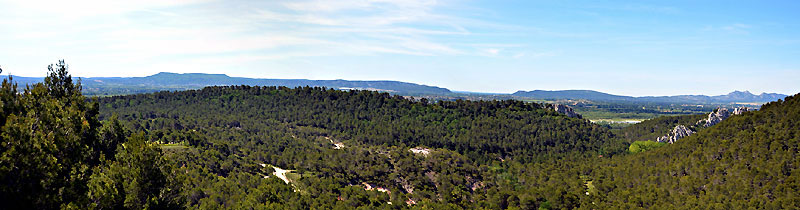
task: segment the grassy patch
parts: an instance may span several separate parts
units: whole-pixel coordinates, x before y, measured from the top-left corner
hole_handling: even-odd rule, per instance
[[[158,146],[163,150],[183,150],[189,148],[189,147],[179,144],[162,144]]]
[[[590,177],[585,175],[581,175],[580,177],[583,181],[585,186],[586,186],[586,191],[587,195],[596,193],[597,192],[596,188],[593,184],[593,179]]]
[[[645,141],[635,141],[629,146],[629,150],[628,151],[635,154],[636,153],[643,152],[657,148],[667,145],[663,142]]]

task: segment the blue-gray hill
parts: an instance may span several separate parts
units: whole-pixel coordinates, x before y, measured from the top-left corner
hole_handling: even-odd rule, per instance
[[[714,96],[696,95],[660,96],[652,96],[636,97],[615,95],[591,90],[559,90],[555,91],[537,90],[532,91],[518,91],[512,94],[513,96],[537,99],[545,99],[554,100],[567,99],[576,100],[581,99],[597,101],[624,102],[646,102],[669,103],[693,103],[697,104],[710,103],[722,103],[745,102],[763,103],[777,100],[785,97],[788,95],[773,93],[764,93],[757,95],[753,94],[748,91],[735,91],[725,95]]]
[[[340,80],[318,80],[296,79],[261,79],[237,77],[232,77],[222,74],[184,73],[183,74],[162,72],[154,75],[143,77],[94,77],[82,78],[82,84],[86,95],[110,95],[131,94],[153,92],[165,90],[180,90],[197,89],[209,86],[244,85],[259,86],[275,86],[298,87],[306,86],[315,87],[325,87],[337,89],[352,89],[373,90],[405,95],[447,95],[453,93],[449,90],[444,88],[397,81],[362,81]],[[42,77],[25,77],[13,76],[14,80],[24,86],[24,84],[30,84],[43,81]]]

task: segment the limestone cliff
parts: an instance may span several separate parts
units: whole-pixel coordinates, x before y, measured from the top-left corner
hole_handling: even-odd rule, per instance
[[[561,104],[548,104],[547,107],[554,110],[555,111],[566,115],[569,117],[582,119],[582,116],[574,111],[571,107]]]

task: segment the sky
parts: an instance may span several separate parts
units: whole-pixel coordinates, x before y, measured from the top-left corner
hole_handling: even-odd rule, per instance
[[[84,1],[0,0],[0,65],[4,74],[45,77],[48,64],[64,59],[75,77],[140,77],[162,72],[191,73],[219,73],[237,77],[305,79],[392,80],[437,86],[459,91],[510,93],[520,90],[550,90],[587,89],[623,95],[639,96],[696,94],[721,95],[735,90],[792,94],[800,91],[800,1],[546,1],[378,0],[322,0],[268,1],[213,0],[142,0],[136,1],[98,0]]]

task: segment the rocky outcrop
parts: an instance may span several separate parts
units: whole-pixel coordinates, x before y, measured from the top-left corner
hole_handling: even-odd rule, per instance
[[[701,125],[704,127],[709,127],[714,125],[729,117],[730,116],[730,112],[725,108],[719,108],[708,114],[707,120],[705,119],[698,121],[697,125]]]
[[[574,111],[571,107],[561,104],[549,104],[547,107],[554,110],[555,111],[566,115],[569,117],[575,118],[582,119],[582,116]]]
[[[430,154],[430,149],[421,147],[417,147],[409,149],[409,151],[415,154],[420,154],[424,156],[428,156],[426,155]]]
[[[732,115],[738,115],[751,110],[746,107],[737,107],[731,112],[725,108],[719,108],[708,114],[708,118],[700,120],[694,125],[697,126],[710,127],[726,119]],[[663,142],[671,144],[675,142],[680,139],[691,135],[696,132],[692,130],[683,125],[677,125],[671,132],[664,136],[656,138],[656,142]]]
[[[732,113],[734,115],[739,115],[744,113],[745,112],[752,111],[747,107],[737,107],[737,109],[736,107]]]
[[[687,137],[695,133],[695,132],[688,128],[682,125],[678,125],[669,133],[667,135],[657,138],[656,142],[663,142],[672,144],[676,142],[678,140],[682,138]]]
[[[724,120],[733,115],[737,115],[742,114],[745,112],[750,111],[750,109],[746,107],[736,107],[732,112],[725,108],[719,108],[710,113],[709,114],[707,119],[704,119],[697,122],[697,125],[700,125],[704,127],[709,127],[714,125]]]

